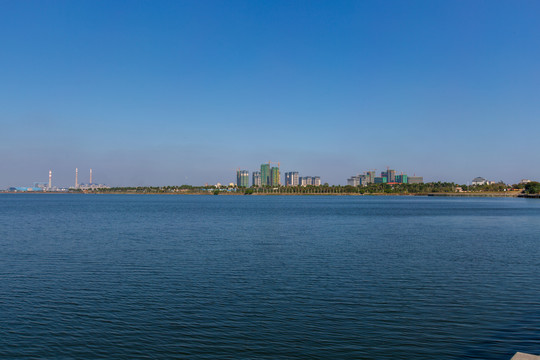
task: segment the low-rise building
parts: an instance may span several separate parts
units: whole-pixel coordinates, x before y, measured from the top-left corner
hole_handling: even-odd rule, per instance
[[[423,177],[419,176],[408,176],[407,181],[408,184],[420,184],[424,182],[423,179]]]
[[[481,177],[477,177],[472,180],[472,185],[474,186],[487,185],[489,182],[485,178]]]
[[[80,184],[78,188],[78,189],[83,190],[93,190],[106,189],[110,188],[110,187],[104,184]]]
[[[11,192],[40,192],[44,191],[44,189],[40,187],[10,187],[8,190]]]

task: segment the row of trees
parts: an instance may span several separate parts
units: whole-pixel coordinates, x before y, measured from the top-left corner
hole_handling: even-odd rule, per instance
[[[356,194],[417,194],[440,193],[451,193],[455,192],[459,186],[465,191],[484,192],[506,191],[509,187],[503,184],[498,184],[479,186],[472,186],[460,185],[449,182],[431,182],[433,183],[409,184],[372,184],[365,186],[343,186],[339,185],[331,186],[327,184],[320,186],[310,186],[280,187],[276,188],[268,187],[241,189],[240,190],[247,194],[267,193],[288,194],[331,194],[335,193]]]
[[[524,185],[524,192],[528,194],[540,194],[540,183],[538,182],[530,182]]]
[[[95,191],[97,192],[102,193],[171,193],[194,192],[200,192],[200,187],[194,187],[190,185],[182,185],[180,186],[169,186],[155,187],[151,186],[131,187],[123,187],[101,188]]]
[[[506,191],[510,188],[502,183],[488,185],[474,186],[460,185],[449,182],[431,182],[433,183],[409,184],[371,184],[367,186],[351,186],[333,185],[331,186],[326,183],[320,186],[285,186],[273,187],[269,186],[245,188],[229,187],[222,187],[218,189],[214,186],[193,186],[189,185],[173,186],[151,187],[117,187],[97,190],[96,192],[105,193],[152,193],[156,194],[163,193],[184,193],[191,194],[232,192],[246,194],[356,194],[417,194],[440,193],[454,193],[459,186],[463,191],[476,192],[499,192]],[[532,182],[521,187],[526,193],[535,194],[540,193],[540,183],[536,182]],[[518,187],[517,184],[512,187]]]

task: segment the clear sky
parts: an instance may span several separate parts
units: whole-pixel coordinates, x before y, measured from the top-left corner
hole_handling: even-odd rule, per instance
[[[296,170],[302,175],[318,175],[331,184],[345,184],[348,177],[367,170],[391,168],[424,177],[426,181],[470,182],[476,176],[513,183],[523,178],[540,179],[540,1],[86,1],[0,1],[0,188],[47,180],[51,168],[55,185],[71,185],[78,166],[80,182],[88,182],[88,169],[93,167],[94,181],[111,185],[177,185],[235,181],[235,169],[257,170],[262,162],[281,161],[281,172]]]

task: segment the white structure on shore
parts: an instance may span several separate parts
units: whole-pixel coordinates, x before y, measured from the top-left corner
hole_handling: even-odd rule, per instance
[[[76,188],[84,191],[85,190],[90,190],[107,189],[111,187],[103,184],[81,184]]]
[[[496,182],[486,180],[485,178],[481,177],[477,177],[472,180],[472,184],[473,186],[488,185],[494,184]]]
[[[88,185],[83,183],[79,184],[78,179],[78,169],[76,168],[75,186],[74,189],[78,189],[83,191],[103,189],[107,189],[111,187],[104,184],[94,184],[93,181],[93,173],[92,169],[90,169],[89,174],[89,181]]]

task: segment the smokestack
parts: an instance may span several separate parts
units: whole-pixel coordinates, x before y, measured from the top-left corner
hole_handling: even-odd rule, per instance
[[[78,188],[78,168],[76,168],[75,181],[75,188]]]
[[[90,169],[90,174],[89,181],[90,179],[89,183],[92,184],[93,184],[92,177],[92,169]]]
[[[49,170],[49,179],[48,188],[51,189],[52,187],[52,172],[53,171]]]

